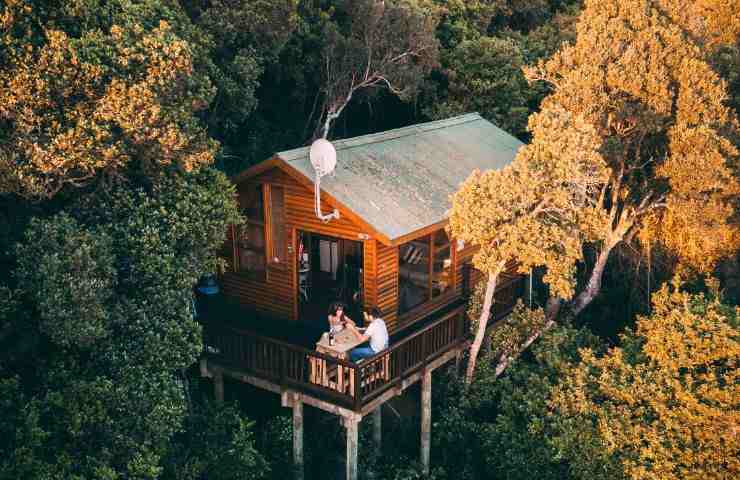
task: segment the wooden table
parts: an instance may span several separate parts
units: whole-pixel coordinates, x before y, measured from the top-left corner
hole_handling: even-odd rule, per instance
[[[337,390],[341,393],[353,392],[354,386],[354,376],[349,368],[339,364],[331,364],[327,365],[327,360],[317,357],[310,357],[311,370],[310,379],[314,383]],[[316,343],[316,348],[317,352],[340,359],[349,361],[349,352],[363,342],[354,335],[349,329],[346,328],[335,335],[335,345],[329,345],[328,333],[324,334],[320,340]]]

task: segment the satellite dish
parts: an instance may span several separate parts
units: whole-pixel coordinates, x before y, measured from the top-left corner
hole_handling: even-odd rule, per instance
[[[309,159],[316,173],[315,180],[315,212],[317,217],[325,223],[329,222],[332,219],[339,219],[339,213],[336,208],[332,213],[325,215],[321,212],[320,195],[320,179],[321,177],[333,172],[336,166],[336,151],[333,145],[327,139],[321,138],[313,142],[309,151]]]
[[[325,139],[321,138],[313,142],[310,148],[309,155],[310,161],[318,176],[324,176],[334,171],[336,164],[336,151],[332,143]]]

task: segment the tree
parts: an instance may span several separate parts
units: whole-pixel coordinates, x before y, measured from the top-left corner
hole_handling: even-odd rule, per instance
[[[474,341],[471,347],[466,378],[472,380],[477,356],[484,338],[494,293],[499,276],[511,259],[516,260],[522,274],[539,265],[549,265],[544,280],[549,285],[554,298],[572,296],[574,289],[572,282],[576,262],[582,256],[582,245],[579,235],[592,231],[604,220],[600,210],[588,206],[588,198],[607,178],[606,166],[597,151],[597,138],[594,129],[585,123],[578,124],[580,128],[563,132],[562,127],[568,121],[566,113],[541,112],[530,119],[534,141],[521,152],[513,163],[499,171],[474,172],[454,195],[449,219],[452,235],[481,247],[473,258],[474,266],[488,275],[482,308]],[[553,326],[557,303],[551,300],[543,328]],[[509,355],[502,355],[500,371],[509,363]],[[540,133],[554,133],[549,137]]]
[[[464,40],[442,58],[449,84],[447,96],[444,100],[429,106],[426,112],[431,118],[444,118],[472,111],[476,111],[505,130],[520,137],[525,131],[527,118],[530,112],[528,106],[530,101],[529,96],[531,90],[526,81],[521,69],[524,64],[524,56],[519,44],[511,39],[482,36],[474,40]]]
[[[627,2],[587,2],[579,21],[576,43],[564,46],[552,59],[526,71],[530,79],[548,81],[554,92],[543,101],[542,112],[529,118],[533,142],[522,148],[512,166],[500,172],[475,173],[454,197],[450,224],[454,235],[481,246],[475,265],[489,275],[489,288],[506,261],[516,261],[524,268],[544,265],[551,295],[551,313],[562,299],[572,299],[570,306],[577,315],[597,296],[609,255],[620,245],[660,245],[676,255],[684,264],[705,270],[740,246],[740,235],[734,221],[740,184],[737,180],[737,119],[724,104],[725,85],[707,62],[707,54],[675,13],[692,3],[635,0]],[[585,248],[598,251],[583,288],[576,292],[576,266],[583,262]]]
[[[583,361],[570,370],[552,394],[551,411],[560,433],[553,436],[553,445],[581,474],[579,478],[593,478],[588,472],[602,470],[604,457],[619,466],[621,475],[633,479],[684,478],[691,479],[735,478],[740,472],[740,443],[737,432],[740,419],[739,384],[740,332],[737,327],[740,309],[723,304],[716,295],[693,294],[683,291],[675,284],[667,285],[653,295],[653,311],[650,316],[638,318],[636,331],[624,335],[620,346],[601,356],[588,349],[581,351]],[[594,449],[603,452],[600,456],[585,455],[582,448],[584,436],[597,440]]]
[[[197,40],[197,33],[177,4],[160,0],[135,1],[119,0],[98,5],[93,2],[50,2],[43,4],[27,0],[4,2],[0,16],[0,132],[0,193],[15,193],[34,198],[50,198],[63,189],[111,182],[134,170],[156,178],[159,172],[175,167],[187,171],[212,162],[216,146],[200,125],[196,113],[208,105],[214,94],[214,88],[203,65],[202,45]]]
[[[323,68],[323,103],[319,136],[326,138],[334,121],[338,118],[358,91],[380,87],[385,88],[402,98],[409,98],[437,60],[437,41],[434,36],[436,21],[435,9],[411,0],[346,0],[337,8],[337,13],[345,17],[344,21],[327,24],[325,31],[326,41],[322,55]]]
[[[216,93],[205,114],[210,135],[225,144],[231,152],[243,142],[241,131],[252,115],[258,104],[257,90],[261,85],[265,68],[275,61],[296,27],[297,22],[296,1],[292,0],[194,0],[185,7],[189,16],[202,34],[207,51],[203,53],[210,77],[216,88]]]
[[[599,352],[603,350],[601,342],[585,328],[576,329],[569,325],[560,325],[543,334],[532,347],[529,355],[514,362],[504,378],[497,378],[495,348],[484,352],[473,383],[466,387],[455,381],[437,381],[434,415],[436,419],[433,438],[436,463],[448,473],[448,478],[466,480],[500,478],[525,480],[530,478],[562,480],[571,478],[568,464],[556,456],[557,452],[548,440],[553,434],[548,417],[550,393],[571,366],[577,365],[580,360],[579,350],[587,347]],[[526,310],[518,309],[513,316],[526,315]]]
[[[679,13],[693,2],[671,2],[636,1],[607,8],[588,2],[580,22],[576,44],[562,49],[552,60],[529,72],[530,78],[542,78],[554,86],[554,93],[546,99],[543,109],[558,107],[580,115],[597,129],[600,140],[600,150],[609,168],[609,179],[591,200],[610,218],[599,234],[600,251],[586,287],[573,302],[577,314],[590,303],[598,292],[602,273],[609,255],[615,246],[641,235],[644,241],[659,241],[688,264],[706,270],[724,255],[735,251],[740,240],[731,222],[734,210],[733,199],[740,191],[736,168],[738,150],[732,139],[737,127],[733,113],[724,105],[725,86],[710,66],[698,40],[692,40],[689,24],[679,24]],[[609,47],[614,44],[623,45],[618,52]],[[624,21],[620,24],[609,20],[614,16]],[[660,65],[650,60],[657,57],[662,58]]]
[[[265,459],[255,448],[254,423],[245,419],[233,404],[218,405],[208,401],[195,402],[192,406],[183,431],[174,437],[170,449],[170,454],[165,464],[165,470],[162,478],[177,480],[197,480],[205,478],[212,480],[254,480],[265,478],[270,469]]]
[[[5,389],[13,386],[13,378],[20,378],[19,398],[28,404],[18,412],[15,424],[22,426],[2,447],[3,475],[8,478],[121,478],[158,478],[173,435],[180,430],[188,408],[181,372],[195,362],[202,348],[200,329],[190,308],[192,286],[202,274],[216,269],[216,251],[222,245],[228,224],[239,221],[233,187],[223,174],[207,169],[185,175],[169,175],[147,190],[127,186],[114,188],[109,195],[83,198],[66,212],[33,221],[17,251],[17,287],[13,296],[18,306],[14,315],[23,320],[11,323],[17,340],[14,348],[3,351],[0,364]]]
[[[475,39],[486,35],[493,20],[496,16],[507,15],[510,11],[506,0],[434,0],[441,10],[441,19],[437,29],[437,36],[445,50],[452,50],[462,41]]]

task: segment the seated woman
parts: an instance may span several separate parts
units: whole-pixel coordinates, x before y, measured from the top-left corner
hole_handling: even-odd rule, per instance
[[[355,325],[353,321],[343,313],[345,308],[343,302],[335,302],[330,305],[328,317],[329,328],[331,332],[336,333],[340,332],[348,325]]]

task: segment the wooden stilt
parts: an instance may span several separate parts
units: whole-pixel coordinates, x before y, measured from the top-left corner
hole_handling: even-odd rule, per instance
[[[352,417],[344,417],[343,422],[346,429],[346,480],[357,480],[358,476],[358,429],[359,419]]]
[[[221,371],[213,372],[214,392],[216,402],[221,403],[224,401],[224,386],[223,375]]]
[[[303,403],[297,395],[293,399],[292,405],[293,417],[293,454],[294,476],[295,480],[304,480],[304,463],[303,440],[304,436],[303,407]]]
[[[423,373],[421,385],[421,439],[420,460],[423,474],[428,476],[430,468],[430,444],[431,422],[431,370],[427,370]]]
[[[460,373],[462,360],[463,356],[462,350],[459,350],[455,356],[454,365],[454,373],[455,377],[459,377]]]
[[[380,454],[381,450],[382,443],[382,404],[373,413],[373,438],[377,454]]]

